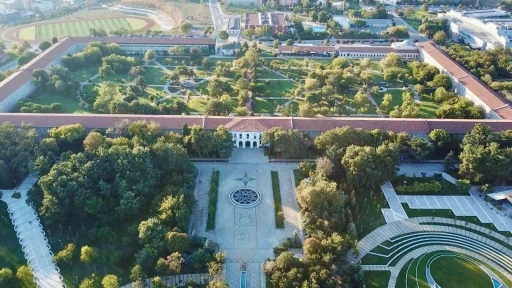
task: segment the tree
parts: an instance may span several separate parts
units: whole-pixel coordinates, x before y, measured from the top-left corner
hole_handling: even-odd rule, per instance
[[[281,45],[281,41],[279,39],[275,39],[277,40],[274,40],[273,44],[273,48],[275,49],[279,49],[277,48]]]
[[[427,3],[423,3],[421,7],[421,11],[425,11],[425,13],[428,9]]]
[[[7,165],[4,160],[0,160],[0,187],[4,188],[8,188],[13,187],[14,181],[14,177],[13,179],[12,173]]]
[[[386,54],[386,57],[381,60],[381,63],[380,63],[383,69],[394,67],[401,67],[403,62],[398,54],[394,52],[393,52]]]
[[[164,284],[161,278],[157,276],[151,279],[151,284],[152,286],[150,287],[155,288],[165,288]]]
[[[75,249],[75,245],[73,243],[69,243],[64,249],[58,252],[53,258],[54,261],[58,263],[63,262],[67,264],[71,264],[72,258],[73,258],[73,254]]]
[[[0,270],[0,285],[3,287],[12,287],[11,285],[13,284],[14,280],[14,276],[12,270],[8,268],[3,268],[1,269]]]
[[[96,258],[98,253],[97,252],[96,248],[89,246],[86,245],[81,248],[80,260],[85,263],[89,263],[90,262]]]
[[[441,147],[447,144],[451,141],[451,137],[449,133],[442,129],[433,129],[429,134],[429,138],[433,141],[435,142],[438,147]]]
[[[226,116],[230,114],[232,109],[231,103],[231,99],[228,95],[224,95],[219,99],[212,99],[208,102],[205,111],[206,115]]]
[[[51,43],[47,41],[44,41],[39,44],[39,48],[41,51],[45,51],[46,50],[52,46],[52,43]]]
[[[409,140],[408,150],[411,155],[412,156],[416,159],[418,160],[422,160],[429,154],[433,151],[433,146],[427,139],[420,137],[412,137],[410,141]]]
[[[390,106],[393,98],[392,94],[388,93],[385,93],[383,97],[383,102],[382,100],[380,108],[383,113],[388,113],[391,107]]]
[[[91,131],[86,138],[85,138],[83,143],[85,152],[86,151],[95,151],[98,149],[105,143],[106,139],[104,136],[97,132],[93,131]]]
[[[189,239],[187,234],[185,233],[180,233],[171,231],[166,234],[165,238],[166,244],[168,248],[171,253],[177,252],[182,253],[188,248],[189,244]]]
[[[25,265],[19,267],[16,273],[16,278],[22,283],[29,283],[30,287],[36,287],[36,284],[35,284],[33,279],[34,277],[29,267]]]
[[[145,273],[143,271],[141,266],[140,265],[136,265],[131,269],[130,280],[134,282],[141,281],[145,280],[147,277]]]
[[[434,77],[433,82],[434,87],[438,88],[442,88],[441,87],[447,90],[447,91],[451,89],[452,88],[452,84],[451,80],[449,76],[445,74],[439,74]]]
[[[364,70],[368,69],[371,65],[371,59],[369,58],[365,58],[361,60],[360,64],[360,68],[363,70]]]
[[[52,37],[52,40],[51,40],[53,44],[56,44],[58,41],[57,37]]]
[[[382,145],[377,148],[366,146],[349,146],[341,162],[347,174],[346,176],[348,185],[355,189],[360,189],[372,187],[375,188],[379,187],[384,183],[395,177],[396,173],[396,166],[398,162],[398,152],[395,146]]]
[[[154,52],[150,49],[146,50],[146,51],[144,55],[144,59],[148,62],[152,61],[155,57],[155,56]]]
[[[181,34],[185,34],[189,32],[192,27],[192,25],[191,24],[187,22],[183,22],[179,27],[179,31]]]
[[[219,32],[218,36],[220,40],[224,41],[228,40],[229,36],[229,34],[225,31],[224,30]]]
[[[292,39],[287,39],[285,43],[286,43],[287,46],[292,46],[294,44],[294,40]]]
[[[112,274],[108,274],[104,276],[101,282],[101,283],[103,286],[103,288],[116,288],[120,287],[119,280],[117,276]]]
[[[173,274],[179,274],[181,271],[182,264],[185,262],[180,253],[176,252],[175,252],[173,253],[167,257],[166,262],[167,266],[168,264],[169,271]]]
[[[408,17],[414,14],[415,11],[413,7],[411,6],[409,6],[405,8],[404,10],[404,14],[407,18]]]
[[[354,97],[354,102],[357,108],[357,112],[362,114],[367,112],[370,104],[370,102],[367,95],[366,94],[363,90],[359,90]]]
[[[433,41],[438,44],[441,45],[445,45],[447,38],[447,36],[445,32],[443,31],[437,31],[433,36]]]
[[[142,245],[151,245],[158,248],[162,246],[165,234],[166,227],[162,225],[160,219],[153,217],[141,222],[138,227],[139,235],[139,239]]]

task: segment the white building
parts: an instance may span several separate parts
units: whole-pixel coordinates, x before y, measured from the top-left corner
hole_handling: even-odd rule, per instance
[[[33,12],[45,14],[50,12],[54,10],[55,8],[53,1],[43,0],[33,0],[29,2]]]
[[[376,0],[376,2],[381,3],[387,5],[397,6],[396,5],[398,1],[399,0],[397,0]]]
[[[454,91],[459,95],[467,98],[483,108],[486,114],[486,118],[491,119],[512,119],[512,109],[506,100],[502,99],[499,95],[478,79],[454,60],[437,48],[435,43],[431,42],[418,42],[420,55],[420,59],[424,62],[437,67],[443,73],[449,76],[452,82]]]
[[[230,131],[234,147],[258,148],[262,146],[262,142],[261,142],[264,131],[273,127],[273,125],[264,119],[251,119],[235,118],[230,122],[226,124],[226,128]]]
[[[505,48],[512,48],[512,43],[510,39],[512,36],[512,19],[508,18],[505,19],[501,18],[496,19],[492,18],[486,18],[480,17],[486,15],[510,15],[509,12],[498,10],[500,12],[495,12],[475,13],[478,11],[466,11],[460,12],[452,10],[440,16],[441,17],[446,17],[450,22],[450,30],[452,38],[456,41],[462,40],[474,49],[482,49],[480,50],[492,49],[499,45],[503,46]],[[492,11],[490,10],[477,10],[480,11]]]

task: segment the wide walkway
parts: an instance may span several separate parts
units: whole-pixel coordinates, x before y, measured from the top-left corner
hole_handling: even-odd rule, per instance
[[[274,257],[273,249],[295,233],[302,235],[302,223],[298,206],[295,196],[293,169],[297,169],[297,163],[269,163],[267,157],[263,153],[263,149],[251,148],[236,148],[228,163],[195,162],[198,172],[196,189],[194,193],[197,203],[192,216],[190,231],[194,231],[198,236],[203,236],[220,245],[221,250],[226,251],[226,263],[224,273],[224,278],[230,287],[238,287],[240,282],[241,268],[246,266],[247,288],[258,288],[265,287],[265,278],[263,267],[265,260]],[[220,172],[220,176],[215,229],[206,231],[206,227],[208,207],[208,190],[213,168]],[[278,171],[282,205],[285,221],[284,229],[276,229],[275,222],[274,203],[272,190],[271,171]],[[233,203],[230,199],[231,192],[242,188],[258,191],[261,201],[255,207],[244,207]]]
[[[25,256],[34,276],[34,280],[38,287],[47,288],[53,288],[64,287],[63,281],[58,268],[53,261],[53,254],[48,243],[36,212],[32,207],[26,203],[27,197],[27,192],[37,181],[38,177],[34,175],[29,175],[20,186],[12,190],[2,190],[2,200],[7,203],[9,215],[11,219],[18,238]]]

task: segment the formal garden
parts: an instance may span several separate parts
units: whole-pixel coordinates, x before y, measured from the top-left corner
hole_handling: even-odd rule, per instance
[[[424,118],[483,118],[483,112],[481,108],[451,92],[451,81],[436,68],[424,63],[403,61],[397,54],[391,53],[381,60],[361,59],[350,59],[343,57],[284,58],[262,57],[264,50],[255,43],[250,47],[244,42],[241,50],[236,52],[236,58],[216,58],[197,48],[186,49],[176,47],[165,53],[156,53],[150,50],[141,55],[125,56],[118,45],[92,42],[84,51],[71,55],[62,56],[62,65],[33,72],[34,81],[40,88],[28,98],[20,101],[17,111],[43,113],[95,113],[166,114],[231,115],[272,115],[309,117],[324,116],[342,116]]]

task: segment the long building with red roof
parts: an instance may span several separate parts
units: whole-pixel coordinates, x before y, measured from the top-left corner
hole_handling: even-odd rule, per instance
[[[232,135],[233,142],[236,147],[260,147],[262,135],[264,131],[273,127],[280,127],[287,130],[294,129],[307,133],[314,137],[321,133],[335,128],[348,126],[368,130],[378,129],[383,131],[404,132],[414,136],[427,137],[430,132],[435,129],[443,129],[449,133],[462,135],[471,131],[478,122],[490,127],[495,131],[502,131],[512,129],[512,120],[483,120],[419,119],[384,118],[329,117],[321,118],[279,117],[190,116],[174,115],[141,115],[97,114],[45,114],[23,113],[0,113],[0,123],[9,122],[16,126],[31,125],[39,129],[42,134],[52,128],[73,124],[81,124],[86,130],[97,129],[108,129],[125,120],[132,122],[142,120],[158,122],[163,130],[180,132],[184,124],[189,126],[197,125],[206,130],[214,130],[221,125],[226,126]]]
[[[443,73],[447,74],[451,78],[454,89],[459,95],[466,97],[478,105],[484,108],[488,118],[495,119],[512,119],[512,109],[507,101],[486,85],[444,52],[437,48],[434,42],[429,41],[416,44],[420,47],[420,59],[425,62],[435,66]]]

